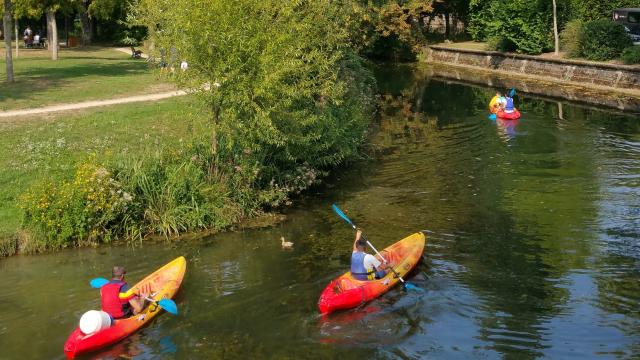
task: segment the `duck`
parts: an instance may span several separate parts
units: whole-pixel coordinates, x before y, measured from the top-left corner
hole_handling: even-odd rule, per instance
[[[283,249],[291,249],[293,246],[294,245],[293,242],[285,241],[285,238],[281,236],[281,245]]]

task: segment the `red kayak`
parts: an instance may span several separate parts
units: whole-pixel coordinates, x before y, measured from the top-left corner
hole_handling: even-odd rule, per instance
[[[319,310],[322,314],[327,314],[337,310],[349,309],[357,307],[380,296],[396,284],[399,280],[391,271],[383,279],[361,281],[353,278],[349,271],[329,283],[322,293],[318,302]],[[412,270],[421,258],[423,252],[425,241],[425,237],[423,233],[416,233],[399,241],[380,252],[396,271],[400,276],[404,277],[408,272]]]
[[[520,118],[521,116],[520,112],[516,109],[514,109],[514,111],[510,113],[505,112],[501,110],[499,110],[496,114],[497,117],[502,119],[509,120],[515,120]]]
[[[90,334],[83,334],[79,327],[70,335],[64,346],[64,351],[68,359],[73,358],[79,354],[94,351],[116,342],[130,335],[146,324],[160,312],[161,308],[154,304],[148,306],[139,314],[126,318],[115,320],[111,326],[103,330]],[[152,300],[159,300],[165,298],[169,299],[176,293],[183,279],[186,268],[186,261],[184,257],[180,256],[148,276],[132,287],[133,290],[149,287],[154,294]]]

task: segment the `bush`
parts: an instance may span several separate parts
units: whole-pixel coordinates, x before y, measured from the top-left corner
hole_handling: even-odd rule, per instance
[[[574,20],[567,23],[564,29],[560,34],[560,44],[562,50],[566,51],[568,57],[573,58],[582,57],[582,47],[584,39],[584,22],[580,20]]]
[[[121,185],[115,181],[110,172],[100,165],[89,162],[78,166],[73,181],[64,181],[59,184],[45,182],[34,187],[20,198],[20,206],[24,212],[23,225],[37,232],[40,240],[45,242],[47,247],[59,248],[77,244],[85,241],[92,242],[109,242],[114,235],[115,224],[119,223],[126,214],[133,197],[123,190]]]
[[[498,51],[502,52],[515,51],[515,45],[511,41],[506,38],[499,36],[493,36],[489,38],[488,37],[486,45],[486,50],[493,51]]]
[[[583,29],[584,35],[582,49],[582,55],[586,58],[592,60],[597,60],[601,61],[608,60],[618,57],[624,49],[633,45],[632,41],[626,33],[623,25],[609,20],[596,20],[585,23]]]
[[[625,49],[622,53],[621,57],[622,61],[626,64],[640,64],[640,46],[633,46]]]

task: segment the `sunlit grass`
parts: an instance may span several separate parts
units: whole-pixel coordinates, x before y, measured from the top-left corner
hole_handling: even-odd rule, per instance
[[[31,108],[54,104],[120,97],[133,94],[143,94],[170,90],[174,87],[159,80],[144,59],[132,59],[129,55],[111,48],[89,47],[81,49],[61,49],[57,61],[50,60],[48,51],[43,49],[20,49],[20,56],[14,62],[15,83],[9,84],[3,83],[0,87],[0,111],[12,109]],[[3,45],[0,49],[0,79],[4,80],[6,75],[5,50]]]
[[[73,176],[75,164],[93,154],[100,160],[106,162],[125,155],[134,155],[166,145],[187,140],[200,131],[198,125],[190,114],[196,111],[191,99],[186,96],[153,103],[128,104],[89,110],[75,113],[60,113],[54,116],[31,118],[20,118],[9,121],[0,121],[0,176],[0,238],[14,235],[20,225],[20,213],[17,206],[18,196],[23,193],[34,183],[46,179],[54,181]]]

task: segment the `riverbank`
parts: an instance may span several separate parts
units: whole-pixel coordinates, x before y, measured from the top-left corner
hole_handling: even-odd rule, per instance
[[[640,67],[614,64],[548,58],[544,57],[515,54],[507,54],[498,52],[442,46],[427,46],[424,51],[423,61],[430,64],[435,64],[442,69],[448,68],[452,78],[476,83],[480,82],[486,85],[500,88],[513,87],[525,92],[556,97],[629,111],[640,112]]]

